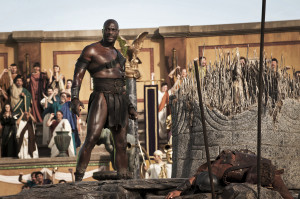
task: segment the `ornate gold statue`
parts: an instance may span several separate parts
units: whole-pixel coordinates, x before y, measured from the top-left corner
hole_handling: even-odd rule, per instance
[[[140,51],[142,47],[143,42],[148,34],[148,32],[141,32],[134,40],[131,45],[121,36],[118,37],[118,41],[121,48],[121,52],[126,59],[125,69],[126,75],[126,76],[130,78],[134,78],[138,79],[141,77],[140,73],[138,69],[138,64],[140,64],[142,63],[138,56],[137,56]]]

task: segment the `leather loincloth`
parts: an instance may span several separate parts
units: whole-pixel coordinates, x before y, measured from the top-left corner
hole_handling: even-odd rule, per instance
[[[104,128],[109,128],[114,127],[118,128],[118,126],[125,127],[126,123],[126,119],[128,118],[128,110],[129,100],[124,87],[125,87],[125,79],[98,78],[94,78],[93,80],[94,86],[94,90],[90,97],[88,105],[88,112],[91,106],[91,105],[96,98],[98,94],[103,93],[107,104],[107,119]]]

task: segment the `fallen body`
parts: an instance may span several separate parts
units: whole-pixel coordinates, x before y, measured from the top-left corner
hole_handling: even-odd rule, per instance
[[[257,156],[247,150],[241,151],[228,151],[222,151],[215,161],[211,162],[212,170],[213,177],[218,180],[216,181],[213,180],[215,187],[220,188],[220,184],[227,185],[232,182],[239,183],[243,183],[245,182],[253,184],[257,184]],[[270,188],[275,191],[278,191],[284,199],[293,199],[287,188],[284,183],[281,177],[283,170],[276,170],[274,165],[272,165],[270,160],[262,158],[261,165],[262,163],[261,169],[262,173],[261,180],[261,185],[267,188]],[[206,188],[210,186],[210,180],[200,179],[199,178],[204,177],[208,178],[208,175],[201,175],[208,170],[207,162],[199,167],[195,175],[179,186],[173,191],[169,193],[165,198],[168,199],[173,198],[182,194],[182,193],[191,189],[192,185],[200,187],[200,192],[202,187],[206,187]],[[205,186],[196,184],[200,182],[207,182]],[[202,191],[210,191],[206,189]]]

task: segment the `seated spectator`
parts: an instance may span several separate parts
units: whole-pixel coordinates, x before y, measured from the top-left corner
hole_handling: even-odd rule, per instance
[[[71,93],[72,81],[73,80],[69,79],[67,81],[65,92],[71,95]]]
[[[16,123],[17,125],[17,138],[19,138],[18,150],[18,157],[21,159],[26,159],[37,158],[39,157],[38,152],[38,150],[35,139],[35,125],[36,121],[32,114],[29,112],[22,112],[21,110],[21,115],[19,119],[18,119]]]
[[[59,94],[65,90],[64,86],[65,84],[65,77],[61,74],[60,73],[60,67],[58,65],[54,65],[53,68],[53,73],[51,69],[49,70],[50,72],[50,76],[49,83],[50,87],[54,88],[53,89],[57,88]]]
[[[27,181],[22,179],[23,175],[23,173],[20,173],[19,176],[19,180],[18,178],[19,182],[20,182],[26,185],[30,188],[36,185],[36,172],[32,172],[31,175],[31,180],[27,180]]]
[[[52,181],[49,179],[44,179],[43,173],[39,171],[37,172],[36,173],[36,177],[37,185],[41,185],[52,184]]]
[[[12,110],[10,104],[6,104],[5,107],[1,113],[0,118],[2,129],[2,143],[1,145],[2,157],[17,157],[17,150],[18,146],[16,136],[17,132],[16,125],[16,120],[12,115]]]
[[[54,119],[53,121],[54,115],[54,113],[51,113],[50,117],[47,123],[47,124],[50,128],[52,131],[52,137],[48,146],[50,149],[51,147],[51,157],[55,157],[59,154],[59,150],[58,150],[54,140],[54,137],[58,134],[55,132],[60,131],[66,131],[70,132],[68,134],[71,138],[68,150],[68,153],[69,157],[73,157],[75,156],[74,143],[75,142],[73,138],[71,125],[67,119],[63,119],[63,112],[59,110],[56,114],[56,120]]]

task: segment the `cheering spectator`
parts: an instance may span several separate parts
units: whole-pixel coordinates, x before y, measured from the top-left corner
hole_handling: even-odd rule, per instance
[[[59,152],[56,145],[54,141],[54,137],[58,134],[55,132],[60,131],[66,131],[70,132],[68,134],[71,138],[68,150],[68,153],[69,157],[74,157],[75,155],[74,144],[74,140],[72,132],[72,129],[68,120],[67,119],[63,119],[63,114],[60,110],[56,112],[56,120],[54,119],[53,121],[54,115],[54,113],[51,113],[50,117],[47,123],[47,125],[51,128],[52,132],[52,137],[48,146],[50,149],[51,147],[51,157],[56,157],[59,153]]]
[[[28,112],[21,112],[21,116],[17,121],[17,138],[19,138],[18,153],[18,157],[21,159],[25,159],[38,158],[39,156],[38,154],[38,150],[35,139],[35,125],[36,121],[32,114]]]
[[[11,107],[13,111],[14,115],[18,116],[18,118],[21,114],[21,112],[28,111],[30,106],[31,100],[31,95],[27,89],[23,88],[23,79],[19,76],[18,76],[13,80],[12,78],[11,69],[9,69],[8,72],[9,77],[10,81],[10,97]]]
[[[53,89],[57,88],[59,92],[59,94],[65,90],[64,87],[65,83],[65,79],[63,75],[61,74],[60,73],[60,67],[58,65],[54,65],[53,68],[53,73],[51,69],[49,70],[50,72],[50,78],[49,83],[51,88],[52,87]]]
[[[37,185],[41,185],[52,184],[52,181],[49,179],[44,179],[44,176],[42,172],[38,171],[37,173],[36,171],[36,177]]]
[[[27,78],[27,87],[30,92],[32,96],[32,111],[33,115],[37,122],[41,123],[42,121],[42,115],[43,109],[40,103],[43,97],[43,93],[44,93],[47,87],[47,74],[45,73],[40,71],[41,68],[39,63],[37,61],[33,66],[33,73],[30,74]]]
[[[36,185],[37,184],[36,177],[36,172],[32,172],[31,175],[31,180],[27,180],[27,181],[22,178],[23,177],[23,173],[20,173],[19,176],[19,180],[18,178],[19,182],[20,182],[24,184],[30,188]]]

